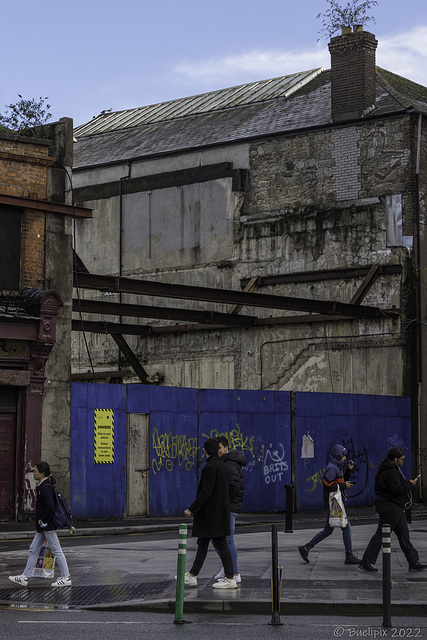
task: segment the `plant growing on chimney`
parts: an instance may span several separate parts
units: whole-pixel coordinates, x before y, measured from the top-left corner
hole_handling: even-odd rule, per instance
[[[17,94],[19,98],[18,102],[6,105],[6,110],[4,115],[0,113],[0,130],[7,131],[11,131],[23,135],[34,135],[31,129],[36,126],[44,124],[48,121],[52,114],[48,111],[52,105],[44,103],[48,98],[40,97],[38,101],[34,99],[24,99],[21,94]]]
[[[319,13],[316,18],[322,18],[322,27],[319,31],[320,35],[319,40],[323,37],[331,37],[341,30],[342,27],[352,27],[360,25],[364,25],[371,21],[375,22],[374,18],[367,13],[371,8],[378,5],[377,0],[352,0],[343,6],[338,2],[334,0],[327,0],[329,7],[323,14]]]

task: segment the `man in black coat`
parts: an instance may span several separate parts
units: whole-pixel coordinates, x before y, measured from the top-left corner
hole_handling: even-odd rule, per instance
[[[219,436],[217,439],[219,443],[219,455],[221,460],[225,462],[229,471],[229,488],[230,510],[230,533],[227,537],[227,542],[231,552],[234,574],[234,578],[238,584],[242,582],[238,567],[238,555],[234,540],[235,522],[237,513],[241,513],[244,494],[244,485],[243,468],[247,463],[246,457],[241,453],[235,450],[229,450],[229,440],[224,436]],[[223,567],[215,577],[216,579],[220,579],[224,577]]]
[[[213,584],[213,588],[230,589],[238,588],[234,576],[233,565],[230,550],[227,543],[227,536],[230,530],[229,481],[229,476],[227,467],[218,456],[219,443],[216,439],[210,438],[204,442],[204,450],[207,461],[202,471],[197,491],[196,499],[184,513],[188,518],[194,516],[192,536],[197,538],[198,550],[191,569],[185,575],[185,584],[192,586],[197,586],[197,577],[202,567],[206,557],[210,540],[219,553],[224,569],[224,578]]]

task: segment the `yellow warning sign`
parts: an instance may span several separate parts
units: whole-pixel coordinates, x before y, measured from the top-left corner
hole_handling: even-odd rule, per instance
[[[114,410],[104,409],[94,409],[94,462],[100,464],[98,463],[110,464],[114,463]]]

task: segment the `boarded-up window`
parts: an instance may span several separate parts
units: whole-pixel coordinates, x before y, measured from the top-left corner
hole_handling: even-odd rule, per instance
[[[12,290],[16,291],[20,289],[20,263],[21,241],[21,214],[19,209],[2,206],[0,204],[0,290]]]

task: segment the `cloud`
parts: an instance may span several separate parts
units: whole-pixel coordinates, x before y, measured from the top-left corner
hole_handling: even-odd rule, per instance
[[[255,50],[237,55],[230,55],[219,58],[213,58],[209,60],[193,62],[181,62],[175,67],[174,71],[182,80],[194,82],[202,86],[226,86],[232,84],[238,84],[285,75],[329,65],[329,56],[327,48],[309,50],[296,52],[287,52],[274,50],[270,51]]]
[[[212,59],[178,63],[174,69],[174,80],[208,88],[222,86],[228,86],[285,75],[321,67],[330,68],[330,56],[326,45],[320,45],[300,51],[262,50],[257,49],[236,55],[229,55]],[[421,84],[427,86],[427,26],[418,26],[409,31],[394,35],[378,36],[377,63],[380,66]]]
[[[377,51],[377,64],[382,67],[388,70],[408,78],[427,87],[427,26],[418,26],[407,32],[395,35],[386,36],[382,38],[378,38],[379,43]]]

